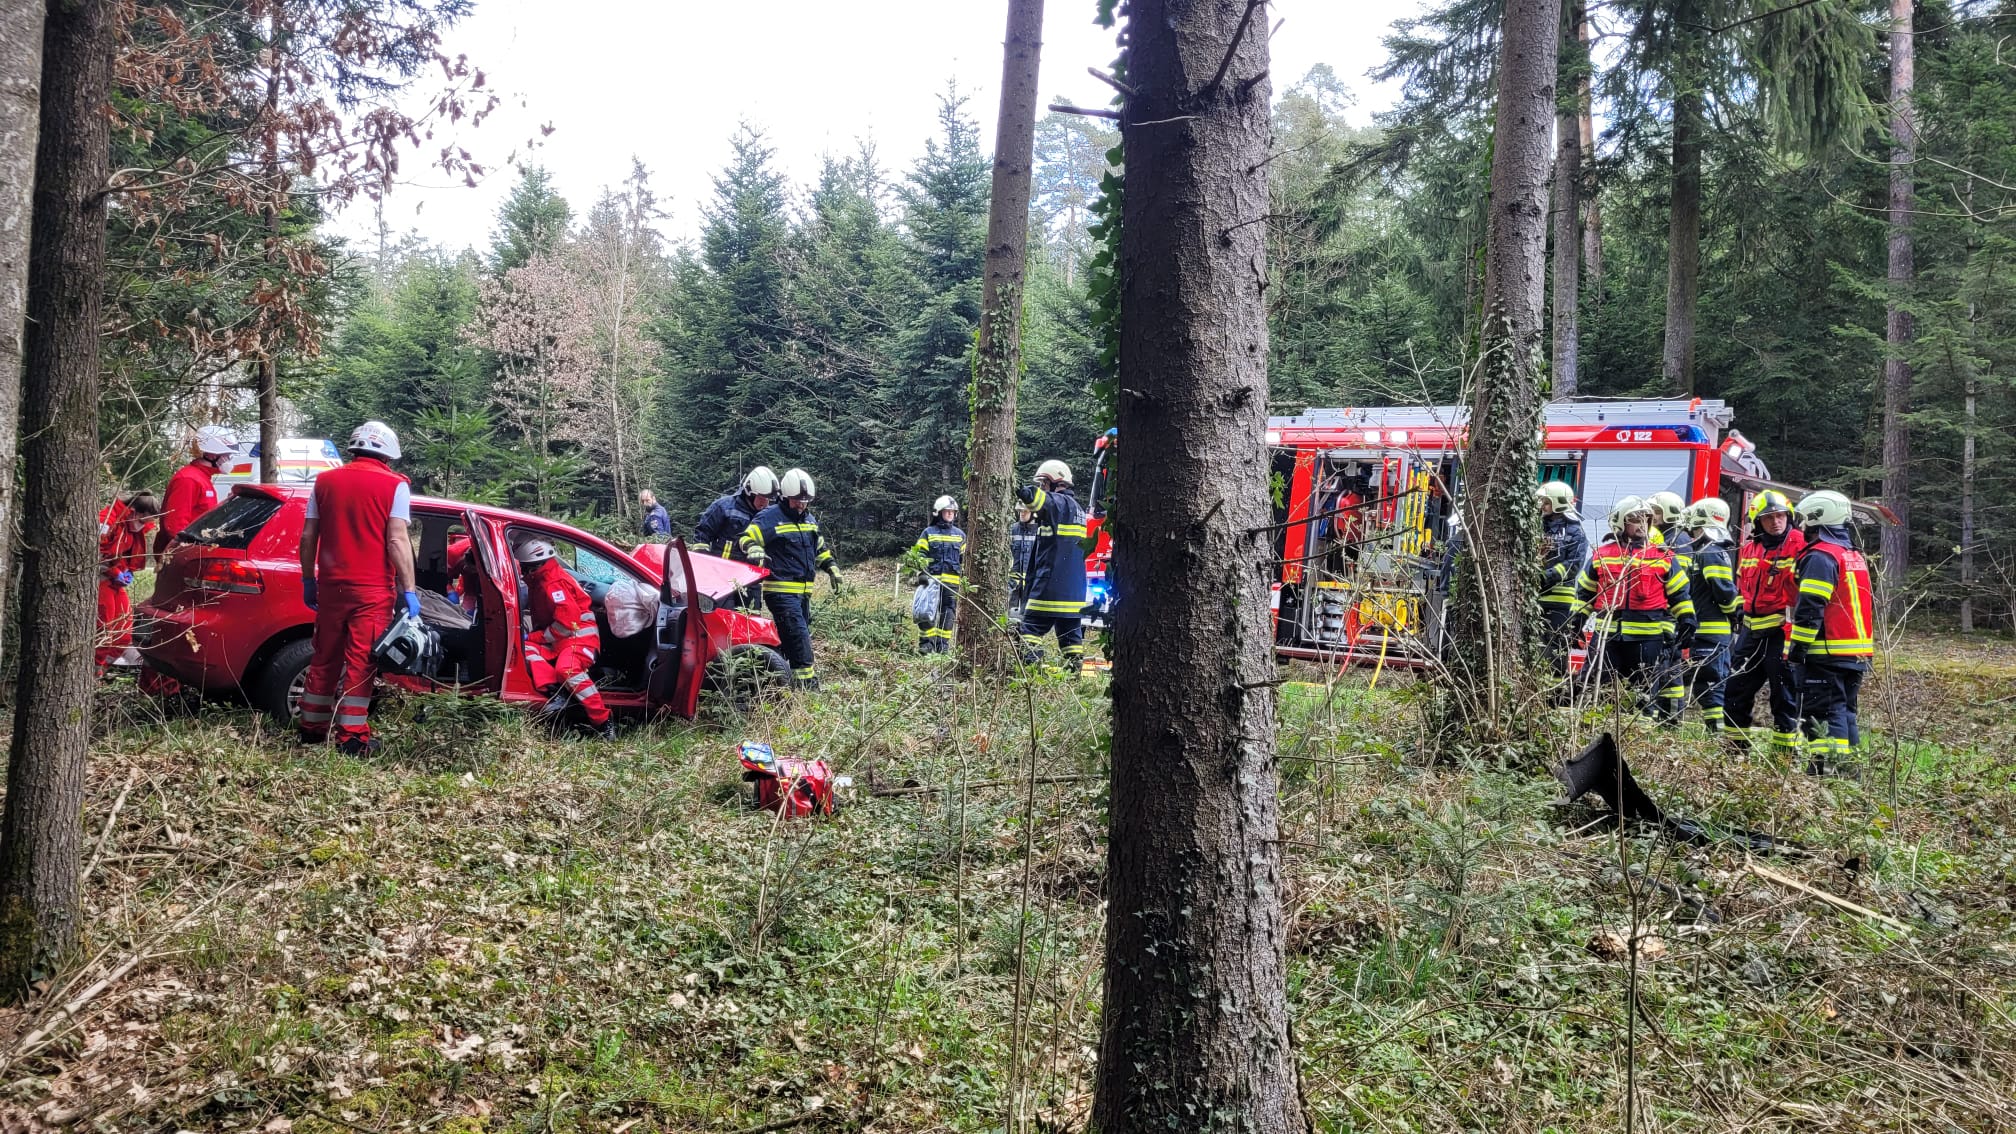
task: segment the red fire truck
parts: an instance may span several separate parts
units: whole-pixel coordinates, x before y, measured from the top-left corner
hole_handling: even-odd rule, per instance
[[[1266,441],[1272,452],[1276,637],[1278,652],[1287,657],[1418,666],[1434,657],[1439,645],[1442,601],[1447,592],[1448,548],[1459,522],[1456,504],[1463,490],[1460,461],[1467,439],[1467,406],[1313,409],[1268,421]],[[1772,480],[1750,443],[1731,429],[1732,413],[1721,400],[1552,402],[1547,406],[1538,480],[1562,480],[1573,486],[1592,547],[1600,542],[1609,508],[1621,497],[1672,490],[1688,501],[1717,493],[1741,516],[1752,493],[1768,486],[1800,492]],[[1095,444],[1089,509],[1088,620],[1103,622],[1116,600],[1109,581],[1111,542],[1103,527],[1118,433],[1110,431]]]

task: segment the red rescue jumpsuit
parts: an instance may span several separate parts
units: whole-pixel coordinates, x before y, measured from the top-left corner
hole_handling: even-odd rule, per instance
[[[407,479],[373,456],[359,455],[342,467],[325,472],[315,480],[312,497],[317,524],[316,577],[318,596],[312,655],[300,704],[302,737],[312,742],[327,737],[333,724],[337,741],[369,742],[371,735],[368,714],[377,672],[370,652],[391,624],[395,600],[395,577],[387,556],[386,526]]]
[[[551,667],[558,680],[581,705],[591,723],[599,727],[610,720],[610,712],[588,674],[599,651],[599,631],[588,595],[557,559],[549,559],[524,568],[533,633],[525,641],[525,651],[536,682],[541,675],[541,662]],[[541,682],[540,693],[549,692],[557,682]]]
[[[147,531],[153,527],[151,522],[136,532],[126,526],[134,516],[126,503],[116,501],[100,512],[100,538],[101,572],[97,600],[98,628],[96,662],[101,669],[111,661],[120,657],[131,643],[132,611],[128,585],[117,581],[121,573],[134,573],[145,569],[147,554]]]
[[[212,481],[218,470],[206,460],[191,461],[171,476],[162,499],[162,515],[160,529],[155,541],[156,557],[165,554],[170,543],[196,520],[217,506],[217,497]]]

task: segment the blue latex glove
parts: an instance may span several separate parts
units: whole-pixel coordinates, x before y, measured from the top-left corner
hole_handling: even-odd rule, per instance
[[[405,591],[404,596],[404,601],[407,614],[416,620],[421,617],[421,603],[416,591]]]
[[[115,585],[122,589],[130,586],[134,579],[132,571],[121,570],[114,576],[114,580]]]
[[[302,583],[304,605],[312,611],[317,610],[317,581],[311,576],[304,576]]]

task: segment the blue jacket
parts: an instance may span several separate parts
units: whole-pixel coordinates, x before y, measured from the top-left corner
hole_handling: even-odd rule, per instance
[[[832,567],[833,557],[810,511],[792,512],[781,502],[764,509],[753,518],[738,543],[743,559],[765,566],[772,574],[762,582],[765,592],[810,595],[817,570]]]
[[[645,514],[643,525],[646,536],[671,535],[671,526],[667,510],[661,505],[654,504]]]
[[[1026,613],[1054,616],[1080,616],[1088,602],[1083,541],[1086,534],[1085,513],[1068,484],[1051,491],[1032,485],[1019,489],[1019,498],[1030,506],[1037,531],[1029,562]]]
[[[743,559],[738,548],[738,542],[754,517],[754,510],[749,499],[737,493],[720,496],[702,514],[695,528],[693,542],[704,553],[717,554],[724,558]]]
[[[911,548],[925,559],[927,573],[941,582],[954,585],[962,584],[963,549],[966,537],[961,529],[954,525],[934,519]]]
[[[1551,514],[1543,518],[1543,570],[1541,602],[1570,606],[1576,603],[1575,590],[1576,582],[1589,558],[1590,550],[1586,532],[1581,521],[1566,514]]]

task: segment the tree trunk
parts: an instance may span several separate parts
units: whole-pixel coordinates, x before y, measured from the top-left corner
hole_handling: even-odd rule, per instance
[[[1914,249],[1911,227],[1914,198],[1915,127],[1912,111],[1914,80],[1913,0],[1891,0],[1890,77],[1892,148],[1888,204],[1888,282],[1890,293],[1886,323],[1887,350],[1884,365],[1883,467],[1882,496],[1899,521],[1882,529],[1880,539],[1883,604],[1887,611],[1901,610],[1910,550],[1909,447],[1908,421],[1913,373],[1904,353],[1913,338],[1913,318],[1903,301],[1914,277]]]
[[[1973,633],[1973,600],[1976,577],[1974,542],[1975,538],[1974,497],[1976,474],[1976,425],[1978,382],[1970,360],[1965,378],[1963,443],[1959,521],[1961,597],[1958,616],[1960,633]],[[1970,304],[1969,313],[1970,327],[1974,319],[1974,307]]]
[[[26,0],[0,6],[0,469],[6,472],[0,476],[0,611],[5,609],[12,573],[16,521],[14,491],[19,419],[22,348],[39,109],[44,12],[42,3]]]
[[[1008,596],[1010,567],[1008,528],[1015,477],[1017,390],[1021,368],[1021,340],[1043,9],[1043,0],[1009,0],[1000,105],[996,131],[983,289],[983,308],[972,387],[967,487],[967,540],[962,572],[967,588],[957,616],[962,670],[996,671],[1004,668],[1011,654],[997,624]]]
[[[1124,600],[1116,609],[1105,994],[1092,1126],[1105,1134],[1176,1130],[1283,1134],[1310,1129],[1299,1100],[1287,1009],[1269,592],[1269,462],[1263,439],[1268,402],[1265,233],[1270,100],[1267,11],[1258,0],[1129,0],[1127,80],[1133,87],[1122,124],[1126,156],[1121,233],[1121,329],[1114,573]]]
[[[1554,221],[1551,386],[1553,400],[1571,400],[1578,390],[1581,203],[1580,199],[1582,156],[1579,108],[1556,109],[1554,128],[1557,146],[1554,165]],[[1580,14],[1580,3],[1570,15],[1570,35]],[[1576,86],[1578,97],[1587,84],[1578,80]],[[1578,62],[1575,67],[1580,72],[1585,64]]]
[[[1694,394],[1695,336],[1699,281],[1699,242],[1701,215],[1701,142],[1704,126],[1699,57],[1692,47],[1699,33],[1688,29],[1699,22],[1699,6],[1689,0],[1680,0],[1672,15],[1678,45],[1672,71],[1673,103],[1667,295],[1661,372],[1668,388],[1690,397]]]
[[[281,5],[276,2],[270,15],[267,48],[268,79],[264,107],[264,167],[266,200],[263,209],[266,238],[266,257],[269,263],[277,263],[279,251],[279,196],[283,193],[278,156],[278,106],[280,83],[278,55],[281,48]],[[259,418],[259,481],[264,484],[277,484],[281,452],[277,366],[277,336],[269,333],[256,369],[256,389]]]
[[[1596,156],[1593,111],[1591,63],[1586,66],[1579,80],[1577,95],[1579,110],[1578,120],[1580,149],[1591,175],[1581,194],[1585,200],[1582,240],[1585,284],[1594,302],[1600,303],[1602,296],[1603,269],[1602,222],[1599,200],[1593,175],[1593,165]],[[1586,63],[1590,58],[1591,33],[1585,4],[1577,2],[1573,6],[1573,16],[1581,57]]]
[[[1504,12],[1491,178],[1491,207],[1485,257],[1484,316],[1480,363],[1461,500],[1467,543],[1451,586],[1449,628],[1456,647],[1452,655],[1468,662],[1454,670],[1457,715],[1479,739],[1517,736],[1526,669],[1527,629],[1537,622],[1539,524],[1533,495],[1541,417],[1538,374],[1546,259],[1549,138],[1553,121],[1561,0],[1508,0]]]
[[[113,51],[111,0],[48,0],[43,48],[42,95],[30,261],[23,398],[25,443],[20,657],[4,817],[0,817],[0,996],[17,997],[54,974],[76,944],[80,911],[81,818],[92,689],[97,548],[95,523],[100,319],[104,277],[110,145],[108,103]]]

